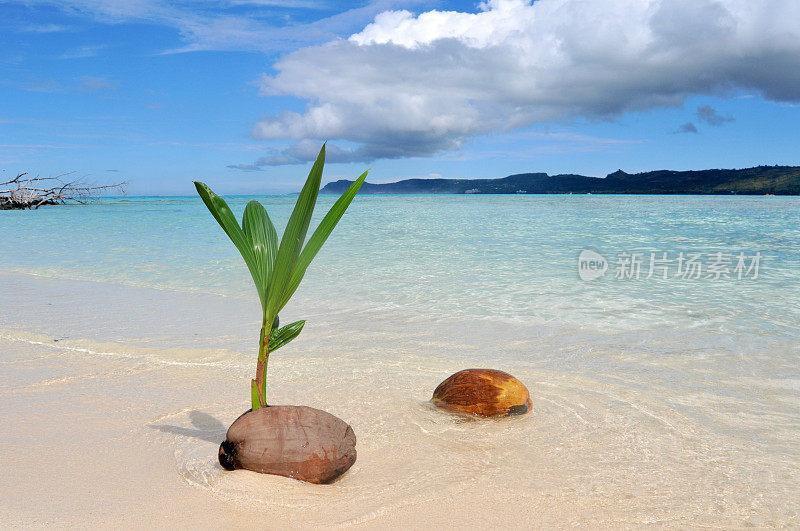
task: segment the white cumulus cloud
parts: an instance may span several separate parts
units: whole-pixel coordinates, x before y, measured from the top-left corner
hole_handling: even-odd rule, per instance
[[[474,135],[508,131],[536,123],[576,118],[610,118],[631,111],[681,104],[688,96],[744,89],[761,93],[767,100],[800,102],[800,2],[793,0],[539,0],[533,3],[520,0],[489,0],[475,13],[431,11],[415,15],[407,11],[386,11],[375,16],[374,21],[349,38],[301,49],[285,56],[274,65],[277,74],[260,79],[263,95],[291,95],[308,101],[306,110],[265,117],[254,126],[253,135],[261,139],[295,139],[303,142],[284,161],[302,162],[308,140],[345,140],[358,146],[338,154],[345,161],[422,156],[457,148]]]

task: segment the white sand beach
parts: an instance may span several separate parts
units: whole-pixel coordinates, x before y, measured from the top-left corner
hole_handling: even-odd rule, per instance
[[[495,362],[527,382],[535,405],[531,415],[494,421],[465,421],[435,410],[426,403],[434,386],[450,373],[464,367],[463,353],[509,330],[466,327],[450,334],[432,333],[423,321],[394,330],[388,321],[345,314],[315,317],[305,336],[270,360],[271,402],[311,405],[331,412],[351,423],[358,437],[356,465],[335,484],[321,486],[243,471],[225,472],[215,456],[228,424],[248,407],[246,386],[252,367],[251,336],[241,333],[232,316],[245,316],[253,302],[234,298],[15,274],[1,274],[6,290],[0,324],[1,363],[0,406],[7,443],[0,488],[1,526],[108,527],[112,528],[229,527],[355,527],[485,527],[796,526],[800,478],[796,448],[796,393],[769,382],[748,382],[761,396],[746,396],[737,391],[718,395],[699,390],[671,397],[658,384],[639,389],[620,378],[620,384],[557,373],[537,362]],[[557,339],[518,331],[512,348],[545,349]],[[373,324],[355,336],[346,324],[356,317]],[[409,341],[419,354],[408,355]]]

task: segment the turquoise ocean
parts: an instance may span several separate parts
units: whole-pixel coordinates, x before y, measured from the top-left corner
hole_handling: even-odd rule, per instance
[[[671,372],[665,358],[723,374],[778,379],[797,392],[800,378],[800,199],[792,197],[529,195],[389,195],[358,197],[312,265],[292,302],[315,315],[346,315],[341,326],[354,331],[379,328],[398,330],[423,323],[428,333],[449,337],[469,333],[495,347],[486,352],[484,343],[464,353],[473,363],[488,364],[499,357],[588,373],[636,372],[646,360],[657,360],[662,372],[649,373],[652,379],[666,378],[679,387],[691,381]],[[97,200],[89,204],[0,214],[0,270],[63,279],[76,279],[215,296],[255,303],[255,289],[240,256],[197,197],[126,197]],[[255,197],[265,205],[280,233],[293,207],[295,196]],[[581,279],[579,257],[589,249],[607,262],[605,274],[593,280]],[[544,352],[515,346],[513,341],[545,336],[554,339]],[[312,228],[335,200],[334,196],[320,196]],[[249,197],[228,197],[229,204],[239,220]],[[425,349],[425,355],[436,357],[436,349]],[[687,272],[691,256],[697,268]],[[632,367],[621,361],[633,355]],[[610,351],[591,353],[602,346]]]
[[[389,311],[398,322],[412,317],[477,319],[559,327],[584,326],[601,330],[641,331],[656,330],[718,334],[745,334],[765,340],[797,341],[800,306],[800,199],[791,197],[637,196],[556,195],[552,196],[486,196],[406,195],[359,197],[317,257],[297,296],[318,305]],[[0,231],[3,235],[0,269],[11,271],[232,296],[249,296],[254,293],[248,273],[236,251],[196,197],[128,197],[98,200],[86,205],[1,213]],[[609,264],[604,277],[588,282],[579,278],[578,257],[586,249],[599,253]],[[255,197],[264,204],[279,229],[285,224],[295,199],[291,196]],[[681,252],[686,260],[694,253],[701,269],[688,276],[677,269]],[[325,213],[335,197],[320,196],[314,222]],[[230,206],[239,217],[249,197],[229,197]],[[619,266],[626,255],[638,256],[638,276],[632,266]],[[709,268],[719,252],[723,254],[718,277]],[[743,253],[749,273],[736,271],[737,261]],[[650,258],[669,260],[650,270]]]

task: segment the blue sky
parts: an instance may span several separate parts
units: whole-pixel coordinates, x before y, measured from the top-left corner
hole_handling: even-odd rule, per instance
[[[496,177],[531,171],[604,175],[616,170],[695,169],[773,164],[800,165],[800,39],[798,2],[739,0],[612,0],[590,3],[573,0],[494,0],[482,5],[473,2],[399,1],[354,2],[259,0],[182,1],[134,0],[0,1],[0,181],[24,171],[47,176],[71,171],[96,183],[128,180],[130,194],[192,194],[191,179],[202,179],[221,193],[277,193],[296,191],[308,172],[309,160],[325,139],[331,143],[325,181],[354,177],[370,166],[373,183],[429,175],[456,178]]]

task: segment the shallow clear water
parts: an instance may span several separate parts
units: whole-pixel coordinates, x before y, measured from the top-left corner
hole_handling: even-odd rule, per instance
[[[308,319],[302,338],[275,355],[270,371],[276,403],[305,403],[333,411],[352,423],[359,437],[359,462],[334,491],[343,522],[362,522],[421,500],[452,499],[503,487],[507,503],[561,500],[584,508],[583,524],[704,523],[711,525],[776,525],[797,523],[800,476],[800,199],[783,197],[609,196],[359,196],[317,258],[281,320]],[[196,382],[215,382],[222,370],[243,389],[219,391],[219,398],[198,410],[219,420],[204,439],[175,438],[177,470],[191,483],[230,500],[253,498],[285,514],[320,503],[320,489],[246,475],[224,475],[214,461],[214,441],[244,405],[258,327],[258,304],[245,265],[198,198],[126,198],[82,206],[0,213],[0,274],[7,288],[0,312],[0,339],[25,343],[32,333],[58,339],[65,356],[119,355],[143,365],[196,367]],[[457,423],[424,404],[434,386],[449,373],[471,366],[491,366],[512,372],[531,387],[535,411],[523,419],[485,426]],[[676,261],[647,278],[651,253],[673,259],[701,252],[701,279],[678,277]],[[579,254],[590,248],[609,262],[605,276],[588,282],[579,276]],[[294,197],[260,197],[280,231],[293,207]],[[642,253],[640,278],[615,279],[620,253]],[[177,432],[193,425],[186,408],[165,414]],[[707,278],[716,252],[730,256],[721,279]],[[749,261],[760,252],[759,272],[735,273],[739,253]],[[319,199],[317,221],[336,198],[325,196]],[[231,206],[238,216],[248,199],[231,198]],[[30,279],[31,273],[57,279]],[[409,450],[420,457],[409,463]]]
[[[731,333],[746,332],[797,340],[800,311],[800,198],[784,197],[630,196],[559,195],[555,196],[422,196],[359,196],[317,258],[298,292],[299,298],[327,306],[393,310],[400,320],[417,316],[507,320],[525,324],[584,325],[601,329],[654,329]],[[38,211],[4,212],[0,216],[0,268],[56,276],[101,280],[230,295],[252,295],[254,289],[240,257],[199,200],[194,198],[127,198],[71,207],[45,208]],[[651,252],[659,259],[665,251],[673,261],[679,254],[702,253],[706,269],[715,253],[731,255],[731,279],[685,279],[674,276],[678,267],[674,261],[666,281],[660,268],[647,280]],[[578,277],[578,255],[587,248],[599,252],[610,264],[605,277],[589,283]],[[622,252],[642,254],[640,279],[614,279],[616,259]],[[280,231],[296,198],[288,196],[260,197]],[[762,255],[757,278],[737,279],[733,270],[742,251],[749,262],[758,251]],[[336,198],[322,195],[317,208],[318,220]],[[248,198],[230,198],[231,209],[239,216]]]

